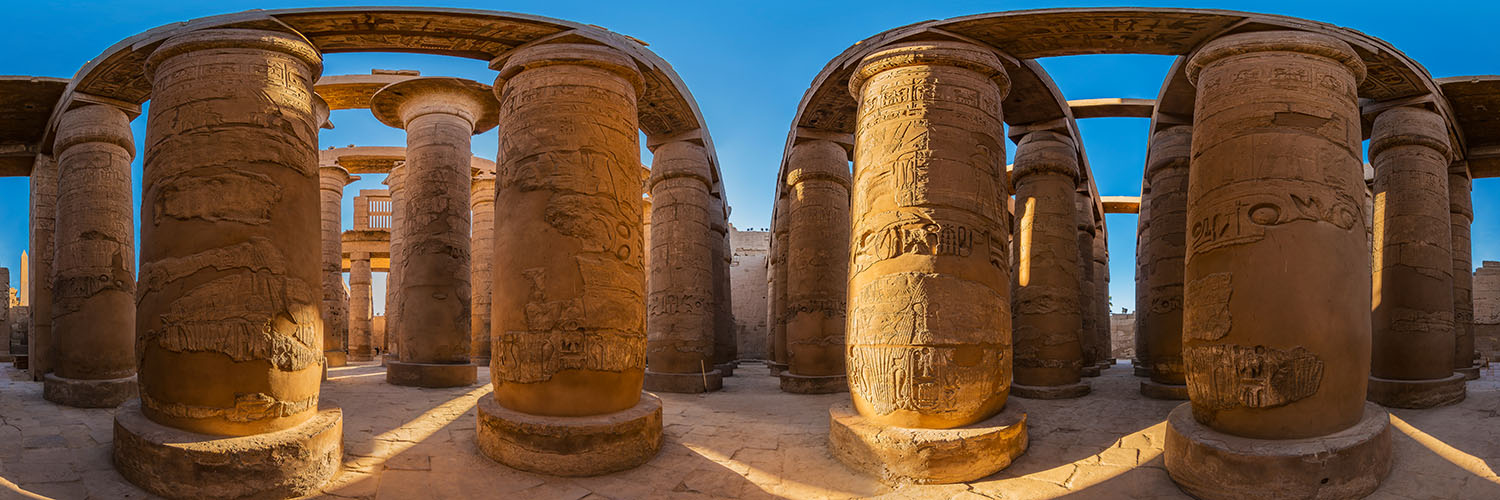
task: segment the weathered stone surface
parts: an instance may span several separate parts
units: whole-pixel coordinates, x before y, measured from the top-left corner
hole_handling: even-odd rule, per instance
[[[1188,227],[1187,213],[1188,175],[1193,130],[1185,125],[1163,129],[1154,134],[1149,148],[1146,169],[1147,182],[1153,187],[1148,201],[1143,202],[1143,213],[1148,211],[1144,204],[1149,203],[1150,230],[1140,236],[1140,256],[1151,260],[1139,264],[1143,301],[1137,304],[1137,316],[1150,318],[1137,324],[1146,329],[1136,334],[1147,337],[1141,343],[1147,350],[1141,359],[1148,360],[1150,383],[1142,382],[1142,393],[1149,396],[1168,395],[1172,399],[1186,399],[1186,382],[1182,351],[1183,329],[1183,276]]]
[[[1140,391],[1142,395],[1155,399],[1174,400],[1188,400],[1189,398],[1187,387],[1185,384],[1167,384],[1159,383],[1153,380],[1143,380],[1140,384]]]
[[[483,174],[473,180],[470,201],[472,220],[470,284],[472,288],[471,299],[472,305],[470,331],[471,348],[470,355],[475,365],[488,366],[491,360],[491,351],[494,243],[496,186],[493,174]]]
[[[779,375],[779,386],[782,391],[799,394],[825,394],[849,391],[847,376],[841,375],[815,376],[805,376],[784,372]]]
[[[1464,164],[1456,164],[1448,169],[1448,192],[1450,220],[1453,291],[1454,306],[1453,310],[1455,341],[1455,351],[1453,362],[1455,369],[1467,370],[1478,364],[1475,359],[1477,353],[1476,314],[1475,281],[1471,273],[1472,255],[1471,225],[1474,219],[1471,195],[1471,176]]]
[[[373,346],[378,345],[373,342],[372,297],[372,281],[371,258],[368,253],[355,253],[350,257],[349,290],[350,330],[349,359],[353,361],[370,361],[373,357]]]
[[[723,388],[723,374],[717,369],[711,369],[705,372],[689,373],[659,373],[649,368],[645,372],[643,384],[644,390],[654,392],[691,393],[699,393],[716,391]]]
[[[510,410],[489,397],[480,398],[478,405],[478,424],[475,430],[480,450],[489,458],[516,469],[560,476],[593,476],[635,468],[655,457],[663,442],[661,400],[652,394],[642,394],[637,405],[622,411],[589,416],[561,417],[541,416]]]
[[[1150,337],[1144,333],[1151,330],[1150,321],[1150,307],[1141,307],[1150,304],[1151,298],[1144,281],[1150,270],[1149,264],[1155,257],[1149,253],[1150,245],[1143,244],[1150,241],[1150,232],[1152,192],[1149,182],[1143,182],[1141,203],[1136,234],[1135,283],[1136,310],[1134,320],[1134,329],[1136,333],[1133,339],[1134,349],[1133,368],[1135,377],[1150,377],[1149,343]],[[1148,146],[1148,159],[1151,150]]]
[[[461,387],[475,384],[477,380],[477,366],[469,363],[424,363],[408,362],[391,360],[386,364],[387,368],[386,378],[388,382],[397,385],[432,388],[453,387]]]
[[[53,370],[52,353],[54,346],[51,332],[52,282],[50,278],[54,253],[54,236],[58,194],[58,165],[50,155],[37,155],[29,180],[30,198],[29,247],[32,251],[29,264],[30,280],[26,279],[27,273],[23,266],[21,286],[28,288],[29,302],[29,311],[27,327],[28,370],[33,381],[43,381],[43,375]]]
[[[1093,214],[1091,197],[1087,191],[1087,186],[1083,186],[1084,191],[1075,191],[1072,199],[1074,206],[1072,214],[1077,225],[1076,236],[1077,257],[1075,262],[1078,267],[1076,292],[1081,329],[1077,335],[1080,354],[1079,358],[1081,375],[1092,377],[1100,376],[1098,370],[1087,370],[1095,367],[1100,356],[1101,346],[1097,345],[1093,334],[1096,328],[1098,304],[1096,294],[1096,275],[1094,267],[1094,256],[1096,236],[1096,226]],[[1079,177],[1075,173],[1074,182],[1078,183]],[[1018,155],[1023,149],[1018,145],[1017,149]],[[1074,172],[1078,171],[1075,160]]]
[[[1388,407],[1423,409],[1456,404],[1466,399],[1466,387],[1467,375],[1460,373],[1450,373],[1449,376],[1434,379],[1406,380],[1387,379],[1371,375],[1367,391],[1369,400]]]
[[[769,359],[767,324],[768,270],[767,262],[770,242],[769,232],[762,230],[741,230],[732,226],[730,234],[733,257],[730,272],[730,280],[736,329],[737,351],[739,359]]]
[[[845,148],[831,141],[809,141],[795,147],[789,160],[792,169],[787,176],[788,203],[787,298],[786,336],[788,369],[780,377],[838,377],[820,384],[808,384],[801,380],[782,384],[783,388],[818,390],[845,387],[845,340],[850,228],[849,161]]]
[[[341,211],[344,187],[353,180],[348,171],[336,165],[319,165],[320,187],[321,257],[322,279],[321,283],[322,299],[320,311],[324,326],[323,353],[328,367],[346,366],[349,357],[350,313],[350,298],[345,290],[342,274],[342,248]]]
[[[1011,394],[1015,396],[1030,399],[1065,399],[1081,397],[1090,393],[1092,387],[1086,382],[1081,381],[1068,384],[1063,384],[1040,386],[1034,386],[1016,383],[1011,385]]]
[[[79,408],[113,408],[137,395],[137,383],[134,375],[115,379],[73,379],[60,377],[54,372],[45,375],[43,397],[49,401]]]
[[[733,362],[738,359],[733,310],[733,293],[730,281],[730,268],[733,260],[727,215],[727,206],[720,192],[714,192],[710,204],[710,227],[715,245],[710,247],[712,267],[711,279],[714,302],[713,357],[715,364],[725,377],[733,377]]]
[[[1101,219],[1095,229],[1097,236],[1093,242],[1092,262],[1094,281],[1093,295],[1095,306],[1093,312],[1096,317],[1093,330],[1087,333],[1096,349],[1095,364],[1090,367],[1099,370],[1106,369],[1113,365],[1114,360],[1110,348],[1110,305],[1109,286],[1110,282],[1109,263],[1109,255],[1107,245],[1107,235]]]
[[[1478,363],[1485,366],[1491,361],[1500,360],[1500,262],[1490,261],[1483,261],[1480,267],[1474,270],[1471,276],[1474,337],[1477,351],[1481,358]],[[1456,272],[1460,264],[1455,263]],[[1461,281],[1455,278],[1455,283]]]
[[[392,168],[383,183],[387,186],[391,203],[391,225],[389,233],[390,262],[386,285],[385,310],[385,323],[386,327],[383,344],[381,350],[383,364],[400,351],[400,330],[403,302],[400,298],[404,273],[404,255],[408,239],[406,235],[409,222],[407,217],[406,200],[407,185],[405,181],[407,169],[404,161]]]
[[[1093,235],[1082,231],[1085,226],[1091,231],[1094,227],[1091,214],[1086,225],[1079,224],[1080,199],[1087,199],[1075,192],[1078,173],[1077,153],[1071,141],[1064,136],[1046,131],[1028,134],[1018,146],[1015,163],[1016,219],[1015,299],[1014,303],[1015,385],[1037,388],[1059,387],[1055,390],[1022,391],[1037,397],[1080,396],[1087,393],[1086,383],[1079,389],[1085,338],[1092,345],[1092,333],[1082,321],[1093,311],[1084,309],[1083,300],[1095,296],[1092,281],[1081,278],[1084,268],[1092,274]]]
[[[710,229],[710,211],[717,209],[710,194],[712,174],[705,151],[700,145],[677,140],[660,146],[653,152],[653,165],[647,187],[651,194],[651,267],[649,271],[646,324],[648,369],[645,384],[647,390],[700,392],[719,389],[722,373],[715,370],[711,384],[681,382],[686,374],[701,379],[699,375],[713,369],[717,304],[715,293],[715,249],[721,244],[718,234]]]
[[[789,253],[790,247],[790,218],[789,193],[783,189],[775,201],[775,208],[773,212],[767,279],[768,278],[767,345],[770,352],[771,374],[777,376],[788,368],[787,338],[786,333]]]
[[[889,485],[955,483],[976,480],[1004,469],[1026,451],[1028,442],[1026,414],[1013,404],[1004,410],[982,421],[951,429],[932,429],[895,427],[873,422],[843,404],[830,409],[829,447],[833,456],[850,468],[873,476]]]

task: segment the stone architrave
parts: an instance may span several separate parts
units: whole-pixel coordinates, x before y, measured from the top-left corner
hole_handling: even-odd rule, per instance
[[[1375,173],[1374,239],[1372,323],[1372,360],[1367,399],[1387,407],[1426,408],[1455,404],[1465,399],[1465,375],[1453,372],[1455,349],[1451,236],[1449,223],[1448,172],[1450,148],[1444,117],[1434,112],[1416,107],[1398,107],[1381,112],[1374,121],[1369,153]]]
[[[372,337],[373,333],[372,314],[372,278],[371,257],[369,253],[360,252],[351,254],[350,258],[349,297],[349,320],[350,326],[349,349],[349,361],[369,361],[373,360]]]
[[[1091,197],[1087,191],[1087,186],[1079,182],[1078,188],[1085,190],[1075,192],[1073,217],[1077,224],[1076,241],[1077,256],[1076,263],[1079,268],[1076,290],[1081,326],[1079,335],[1080,361],[1081,365],[1080,374],[1085,377],[1098,377],[1100,373],[1097,363],[1101,346],[1097,345],[1094,333],[1097,327],[1097,304],[1094,266],[1095,234],[1096,226],[1093,214]],[[1022,394],[1017,394],[1024,398],[1029,396]],[[1021,151],[1019,145],[1017,151]]]
[[[491,361],[491,341],[493,260],[495,219],[495,177],[487,173],[473,179],[470,202],[472,221],[470,282],[472,289],[471,297],[470,356],[475,365],[488,366]]]
[[[1109,331],[1110,320],[1109,293],[1109,257],[1107,245],[1107,237],[1103,221],[1099,221],[1095,229],[1097,235],[1093,243],[1092,261],[1094,280],[1095,323],[1092,334],[1096,348],[1096,365],[1099,370],[1106,369],[1113,364]]]
[[[974,480],[1005,468],[1026,449],[1025,415],[1013,404],[1007,407],[1010,373],[1008,238],[1003,200],[1007,194],[1001,103],[1010,83],[999,58],[988,50],[960,41],[907,42],[874,50],[859,63],[848,85],[858,105],[855,133],[847,359],[852,407],[840,404],[830,409],[829,451],[846,466],[894,483],[947,483]]]
[[[1189,59],[1186,76],[1197,87],[1188,196],[1188,242],[1185,254],[1183,352],[1190,400],[1169,415],[1165,441],[1165,464],[1172,479],[1187,493],[1202,499],[1281,498],[1362,497],[1377,488],[1391,466],[1391,435],[1385,410],[1364,400],[1371,359],[1370,270],[1360,212],[1364,189],[1357,89],[1366,69],[1350,45],[1325,35],[1286,30],[1228,35],[1208,42]]]
[[[788,290],[788,256],[790,248],[789,201],[789,189],[781,185],[772,219],[772,233],[768,277],[768,346],[771,350],[772,357],[769,366],[771,376],[778,376],[789,368],[786,330]]]
[[[322,300],[321,314],[324,326],[323,351],[327,367],[339,367],[347,365],[350,323],[349,296],[345,290],[342,272],[342,254],[341,208],[345,186],[358,178],[351,176],[345,168],[337,165],[319,165],[320,185]]]
[[[387,273],[385,301],[384,305],[385,327],[382,350],[381,364],[386,365],[397,356],[400,350],[400,330],[402,306],[401,293],[404,262],[405,245],[408,238],[407,231],[406,186],[405,180],[407,169],[404,161],[396,163],[383,182],[387,187],[391,204],[391,220],[389,232],[389,263]]]
[[[135,324],[136,314],[134,217],[130,166],[136,152],[128,114],[120,108],[106,105],[83,105],[65,111],[60,118],[53,147],[58,166],[57,204],[53,266],[52,323],[52,372],[45,375],[43,395],[47,400],[70,406],[89,408],[114,408],[136,394]]]
[[[1455,354],[1453,360],[1455,372],[1463,374],[1469,381],[1479,378],[1479,368],[1489,363],[1476,358],[1476,343],[1474,313],[1471,225],[1474,217],[1471,196],[1471,178],[1466,163],[1459,162],[1452,165],[1448,171],[1448,185],[1450,220],[1452,266],[1454,310]]]
[[[1149,315],[1149,321],[1140,323],[1146,329],[1137,331],[1137,338],[1146,338],[1142,344],[1147,352],[1141,355],[1143,360],[1149,360],[1148,380],[1140,381],[1140,394],[1156,399],[1187,400],[1188,396],[1182,353],[1183,325],[1183,275],[1188,226],[1187,216],[1188,177],[1193,129],[1188,126],[1174,126],[1157,131],[1152,138],[1147,157],[1146,174],[1152,193],[1142,206],[1141,213],[1150,213],[1150,231],[1142,233],[1138,246],[1141,257],[1149,260],[1142,266],[1141,287],[1144,291],[1143,299],[1137,305],[1137,317]]]
[[[28,288],[29,301],[22,302],[29,304],[28,329],[28,370],[33,381],[44,381],[44,375],[53,370],[52,351],[54,344],[51,332],[52,312],[52,286],[51,273],[55,242],[54,232],[58,193],[58,164],[51,155],[37,155],[29,181],[30,199],[30,256],[29,281],[23,266],[21,286]]]
[[[1019,397],[1038,399],[1059,399],[1079,397],[1089,393],[1091,387],[1081,380],[1083,365],[1083,341],[1093,333],[1082,328],[1086,310],[1081,307],[1082,298],[1093,296],[1096,290],[1079,276],[1085,268],[1092,270],[1092,235],[1081,231],[1078,200],[1087,200],[1087,194],[1076,193],[1079,171],[1076,149],[1071,139],[1054,132],[1042,131],[1029,134],[1018,143],[1013,178],[1016,196],[1016,257],[1013,274],[1015,296],[1012,316],[1015,356],[1013,394]],[[1089,214],[1089,230],[1094,227]]]
[[[495,86],[501,109],[497,174],[497,208],[507,215],[496,218],[492,371],[493,397],[480,398],[476,433],[480,450],[490,458],[514,468],[555,475],[580,476],[603,474],[635,467],[655,457],[662,443],[661,400],[642,390],[647,348],[641,201],[637,100],[645,86],[636,61],[610,47],[556,42],[525,47],[492,64],[500,67]]]
[[[1133,338],[1135,354],[1133,362],[1133,375],[1137,377],[1150,377],[1149,344],[1149,337],[1144,333],[1151,330],[1150,322],[1149,305],[1153,299],[1145,280],[1151,271],[1150,263],[1155,256],[1150,255],[1147,243],[1151,238],[1150,228],[1152,196],[1151,188],[1148,181],[1142,183],[1142,193],[1136,234],[1135,257],[1135,283],[1136,311],[1134,317],[1135,334]]]
[[[113,464],[125,478],[154,494],[176,498],[298,497],[312,494],[339,470],[342,452],[342,411],[319,406],[322,348],[320,297],[319,176],[317,170],[317,122],[312,85],[321,71],[321,55],[304,38],[286,33],[251,29],[207,29],[179,34],[163,42],[148,58],[146,72],[153,89],[145,144],[136,347],[140,400],[125,403],[115,416]]]
[[[712,192],[710,206],[710,229],[716,245],[711,248],[713,293],[714,301],[714,348],[713,353],[714,367],[725,377],[733,376],[737,354],[737,347],[733,309],[733,295],[730,284],[730,268],[733,258],[730,242],[727,208],[720,192]]]
[[[789,156],[787,177],[789,242],[787,268],[787,331],[788,370],[780,373],[780,389],[785,392],[817,394],[848,391],[845,358],[847,283],[850,246],[850,178],[848,154],[842,145],[818,139],[794,145]]]
[[[441,77],[422,77],[386,85],[371,98],[371,111],[383,124],[407,130],[407,154],[402,181],[405,185],[403,236],[397,309],[401,312],[393,328],[399,337],[400,350],[396,358],[386,362],[388,384],[434,388],[474,385],[478,367],[471,362],[471,285],[470,280],[472,160],[471,137],[497,126],[498,109],[490,86],[469,80]]]
[[[696,393],[716,391],[722,389],[722,374],[714,365],[716,303],[714,282],[715,250],[719,246],[718,234],[710,229],[712,210],[721,210],[710,195],[712,171],[706,151],[702,145],[680,140],[658,146],[653,152],[653,164],[647,186],[652,198],[651,253],[646,305],[647,367],[644,378],[644,389],[655,392]]]

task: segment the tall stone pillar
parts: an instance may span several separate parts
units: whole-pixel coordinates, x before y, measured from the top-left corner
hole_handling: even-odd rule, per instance
[[[768,278],[768,330],[772,359],[769,365],[771,376],[779,376],[789,368],[789,361],[787,340],[788,272],[789,268],[790,228],[789,186],[781,186],[773,216]]]
[[[129,117],[124,110],[108,105],[82,105],[65,111],[60,118],[53,146],[58,166],[57,204],[53,266],[52,373],[46,374],[43,395],[47,400],[74,407],[113,408],[136,394],[135,323],[135,258],[131,168],[135,150]]]
[[[11,348],[11,337],[12,331],[10,317],[10,270],[6,268],[0,268],[0,362],[13,362],[15,354]]]
[[[28,288],[29,300],[28,353],[28,369],[33,381],[43,381],[45,374],[53,370],[52,305],[52,261],[54,257],[55,237],[54,233],[58,193],[58,164],[50,155],[37,155],[29,181],[30,199],[30,260],[29,280],[23,279],[22,286]],[[23,269],[22,278],[28,275]]]
[[[849,391],[845,360],[847,284],[850,246],[850,179],[848,155],[842,146],[830,141],[818,140],[794,145],[788,160],[788,226],[787,343],[789,370],[780,374],[780,388],[785,392],[817,394]]]
[[[1370,361],[1370,271],[1360,213],[1363,186],[1357,89],[1366,68],[1348,44],[1328,36],[1303,32],[1273,31],[1230,35],[1208,42],[1189,59],[1186,75],[1197,88],[1188,196],[1188,247],[1185,254],[1183,352],[1190,401],[1170,412],[1166,433],[1165,463],[1171,477],[1185,492],[1202,499],[1274,498],[1361,497],[1376,489],[1391,467],[1389,417],[1381,407],[1364,401]]]
[[[1188,227],[1187,208],[1189,166],[1192,143],[1192,127],[1174,126],[1156,132],[1152,137],[1146,164],[1146,175],[1151,188],[1149,202],[1143,201],[1141,214],[1150,213],[1149,231],[1143,233],[1138,245],[1140,256],[1144,259],[1142,279],[1143,298],[1137,305],[1137,318],[1149,316],[1149,320],[1138,323],[1137,337],[1144,338],[1143,360],[1148,360],[1148,379],[1140,383],[1140,393],[1150,398],[1184,400],[1189,399],[1182,353],[1183,327],[1183,276]]]
[[[715,245],[711,248],[713,293],[714,301],[714,342],[713,359],[715,368],[719,370],[724,377],[731,377],[736,366],[737,346],[734,322],[732,293],[730,283],[730,267],[733,257],[729,236],[729,224],[727,218],[727,208],[720,193],[713,191],[710,203],[710,228]]]
[[[655,392],[694,393],[716,391],[722,388],[722,373],[714,368],[715,327],[714,250],[719,244],[716,233],[710,230],[711,210],[719,210],[710,194],[712,172],[704,146],[676,140],[659,146],[653,152],[653,165],[647,187],[652,199],[651,267],[647,300],[647,367],[644,380],[644,389]]]
[[[1471,179],[1467,164],[1456,163],[1448,169],[1448,187],[1449,199],[1453,288],[1455,330],[1455,353],[1453,361],[1455,372],[1463,374],[1469,380],[1478,379],[1479,368],[1489,363],[1476,358],[1476,351],[1473,292],[1471,224],[1474,219],[1471,198]]]
[[[472,217],[471,255],[470,281],[472,289],[471,297],[470,356],[475,365],[488,366],[491,360],[491,339],[493,260],[495,219],[495,177],[489,173],[473,179],[470,202]]]
[[[467,386],[476,383],[477,367],[470,361],[471,336],[470,229],[472,177],[471,136],[497,126],[497,107],[490,86],[459,78],[423,77],[387,85],[371,98],[371,110],[382,123],[407,130],[407,159],[404,167],[405,217],[398,298],[401,313],[394,327],[401,346],[397,359],[387,363],[387,383],[430,388]]]
[[[395,360],[400,349],[399,328],[401,317],[402,295],[401,290],[404,265],[404,255],[408,226],[406,203],[406,171],[405,162],[398,162],[391,170],[384,181],[391,201],[391,226],[389,232],[389,262],[387,274],[384,310],[385,314],[385,330],[381,361],[382,365],[387,365],[390,361]]]
[[[1075,192],[1079,171],[1075,146],[1069,138],[1053,132],[1033,132],[1019,142],[1014,164],[1017,228],[1017,255],[1013,277],[1015,282],[1014,314],[1015,381],[1011,391],[1016,396],[1037,399],[1063,399],[1086,395],[1091,387],[1081,380],[1083,366],[1083,341],[1093,333],[1083,329],[1084,310],[1081,303],[1095,292],[1091,284],[1079,278],[1084,269],[1092,270],[1092,236],[1080,230],[1077,200],[1087,198]],[[1093,229],[1091,214],[1088,228]]]
[[[1094,272],[1095,224],[1089,192],[1085,191],[1076,191],[1072,199],[1074,206],[1072,216],[1077,225],[1075,244],[1077,253],[1076,264],[1079,268],[1075,292],[1078,296],[1077,300],[1081,325],[1078,336],[1080,354],[1080,375],[1087,377],[1096,377],[1100,375],[1097,364],[1100,346],[1096,342],[1094,335],[1097,328],[1097,312],[1096,289]],[[1087,189],[1080,182],[1078,188]]]
[[[635,467],[655,457],[662,443],[661,400],[642,390],[647,348],[643,253],[637,100],[645,85],[634,60],[610,47],[560,43],[537,45],[517,50],[501,63],[495,86],[501,109],[497,174],[497,207],[507,215],[495,219],[492,378],[495,396],[479,400],[477,435],[480,449],[489,457],[510,467],[555,475],[596,475]]]
[[[350,326],[349,349],[349,361],[369,361],[373,360],[372,339],[373,330],[372,319],[372,280],[371,257],[369,253],[361,252],[350,254],[349,301],[349,322]]]
[[[889,482],[948,483],[977,479],[1007,467],[1026,447],[1025,414],[1007,403],[1010,372],[1008,237],[1002,202],[1006,192],[1001,102],[1010,85],[999,58],[986,49],[960,42],[908,42],[875,50],[860,62],[848,86],[859,104],[855,132],[849,313],[846,348],[852,407],[837,404],[830,411],[829,451],[845,465]]]
[[[1110,315],[1109,286],[1110,282],[1109,269],[1109,256],[1107,246],[1107,237],[1103,221],[1099,221],[1095,229],[1096,238],[1094,239],[1092,256],[1095,313],[1094,331],[1087,333],[1093,336],[1097,351],[1096,366],[1099,370],[1107,369],[1112,364],[1111,343],[1109,335]]]
[[[322,297],[321,315],[324,327],[323,352],[328,367],[346,366],[348,359],[348,344],[350,324],[349,297],[345,290],[342,274],[342,250],[341,209],[344,187],[354,180],[346,169],[337,165],[319,166],[320,186]]]
[[[1150,331],[1155,327],[1150,326],[1150,305],[1154,297],[1149,291],[1145,277],[1151,273],[1151,263],[1154,258],[1149,252],[1150,248],[1147,242],[1151,240],[1150,226],[1151,218],[1152,190],[1148,180],[1142,184],[1141,204],[1139,209],[1135,251],[1135,284],[1136,310],[1134,318],[1135,325],[1133,375],[1137,377],[1150,377],[1149,351],[1153,348],[1149,345],[1150,337],[1144,333]],[[1147,149],[1155,148],[1154,144]]]
[[[316,169],[317,125],[311,86],[321,71],[321,55],[299,35],[253,29],[208,29],[176,35],[163,43],[148,58],[146,71],[153,88],[145,145],[136,350],[141,400],[128,402],[116,413],[113,462],[124,477],[153,494],[178,498],[296,497],[311,494],[338,471],[342,456],[341,410],[319,407],[322,341],[320,302],[319,174]]]
[[[1387,407],[1426,408],[1454,404],[1465,399],[1465,375],[1454,373],[1455,342],[1451,236],[1449,224],[1448,173],[1450,149],[1444,117],[1429,110],[1411,107],[1398,107],[1380,113],[1374,121],[1369,153],[1375,172],[1375,232],[1372,319],[1373,340],[1368,399]]]

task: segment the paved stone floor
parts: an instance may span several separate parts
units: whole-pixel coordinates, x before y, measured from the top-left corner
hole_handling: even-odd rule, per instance
[[[1121,363],[1093,381],[1094,393],[1073,401],[1011,400],[1030,412],[1031,449],[1006,471],[970,484],[890,488],[846,470],[826,452],[827,408],[848,395],[805,396],[780,393],[764,367],[750,362],[725,381],[725,391],[707,395],[664,394],[666,444],[658,457],[639,469],[593,478],[557,478],[515,471],[482,457],[474,443],[475,401],[490,394],[489,385],[445,390],[396,387],[385,384],[381,366],[367,364],[331,369],[323,397],[344,407],[345,469],[320,497],[395,499],[500,498],[545,499],[656,498],[840,498],[863,497],[967,499],[1089,498],[1188,498],[1175,487],[1162,467],[1163,419],[1176,404],[1139,397],[1129,366]],[[0,372],[0,498],[119,499],[151,498],[113,471],[110,461],[112,411],[63,408],[41,399],[41,384],[22,381],[22,374],[6,365]],[[1469,398],[1460,405],[1436,410],[1392,412],[1396,458],[1393,472],[1371,499],[1500,499],[1500,481],[1493,469],[1500,466],[1500,374],[1487,368],[1482,379],[1469,383]]]

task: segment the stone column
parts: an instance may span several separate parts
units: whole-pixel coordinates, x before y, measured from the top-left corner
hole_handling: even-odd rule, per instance
[[[472,288],[471,299],[470,358],[475,365],[488,366],[491,360],[491,340],[493,264],[495,217],[495,177],[489,173],[473,179],[470,202],[472,220],[470,284]]]
[[[337,165],[319,166],[320,183],[321,219],[322,306],[321,315],[324,324],[323,353],[328,367],[346,366],[348,359],[348,344],[350,324],[349,297],[345,291],[342,273],[342,251],[341,208],[344,187],[353,180],[347,170]]]
[[[408,226],[406,204],[405,162],[398,162],[391,170],[384,182],[387,187],[392,205],[389,238],[389,251],[390,255],[387,276],[384,310],[385,322],[384,342],[381,360],[383,367],[396,358],[400,349],[399,340],[399,328],[401,316],[402,295],[401,291],[404,262],[404,255]]]
[[[1078,200],[1088,198],[1075,191],[1079,173],[1076,148],[1071,139],[1053,132],[1035,132],[1022,139],[1017,148],[1014,172],[1017,219],[1017,256],[1014,273],[1015,293],[1013,318],[1015,358],[1015,380],[1011,390],[1016,396],[1037,399],[1058,399],[1079,397],[1088,394],[1090,386],[1081,380],[1083,368],[1083,339],[1091,338],[1092,332],[1082,329],[1085,312],[1081,303],[1095,293],[1091,283],[1079,278],[1085,268],[1092,274],[1092,235],[1081,229]],[[1093,229],[1091,214],[1087,228]]]
[[[733,255],[730,248],[729,229],[725,204],[720,193],[713,191],[710,203],[710,228],[715,245],[711,248],[713,293],[714,301],[714,346],[713,355],[714,367],[725,377],[733,376],[737,351],[729,271]]]
[[[1466,163],[1456,163],[1448,169],[1448,187],[1449,199],[1453,288],[1455,331],[1455,353],[1453,361],[1455,372],[1463,374],[1469,381],[1479,378],[1479,368],[1488,364],[1485,360],[1476,359],[1473,292],[1471,224],[1474,219],[1471,198],[1471,179]]]
[[[529,46],[494,64],[501,66],[495,86],[501,108],[496,197],[506,215],[495,220],[492,376],[495,397],[480,398],[476,435],[481,450],[489,457],[510,467],[555,475],[596,475],[635,467],[655,457],[662,443],[661,400],[641,391],[647,351],[643,253],[637,99],[645,86],[635,61],[611,47],[561,43]]]
[[[1150,226],[1151,218],[1150,207],[1153,202],[1152,191],[1149,182],[1143,182],[1136,237],[1135,279],[1136,309],[1134,320],[1135,325],[1133,375],[1137,377],[1150,377],[1150,369],[1149,351],[1154,348],[1149,345],[1150,337],[1144,333],[1150,331],[1155,327],[1150,325],[1150,305],[1153,299],[1145,280],[1151,271],[1151,262],[1155,257],[1149,253],[1147,242],[1151,240]],[[1155,146],[1148,146],[1148,162],[1150,154],[1149,149]]]
[[[400,315],[393,327],[401,346],[397,358],[387,363],[388,384],[434,388],[466,386],[476,383],[477,367],[471,362],[470,195],[472,189],[471,136],[496,126],[497,107],[490,86],[459,78],[423,77],[387,85],[371,98],[371,111],[382,123],[407,130],[407,157],[405,167],[404,223],[398,301]]]
[[[853,408],[840,404],[830,409],[829,451],[847,466],[890,482],[949,483],[977,479],[1003,469],[1025,450],[1025,414],[1007,403],[1010,364],[1008,236],[1002,203],[1006,192],[1001,102],[1010,85],[999,58],[988,50],[962,42],[907,42],[876,50],[861,61],[850,79],[850,91],[858,102],[851,211],[853,223],[846,351]]]
[[[350,320],[349,361],[369,361],[373,360],[372,343],[372,280],[371,257],[369,253],[361,252],[350,254],[349,301]]]
[[[1078,336],[1080,352],[1080,375],[1086,377],[1096,377],[1100,375],[1097,365],[1099,350],[1094,334],[1097,327],[1097,310],[1094,273],[1095,222],[1091,205],[1091,198],[1087,191],[1076,191],[1073,199],[1074,209],[1072,216],[1077,225],[1077,229],[1075,242],[1077,254],[1076,264],[1079,268],[1077,283],[1075,291],[1078,295],[1078,304],[1081,326]],[[1078,188],[1087,189],[1080,180]]]
[[[1149,320],[1138,323],[1137,337],[1144,338],[1145,353],[1141,359],[1147,360],[1149,379],[1140,383],[1140,393],[1150,398],[1186,400],[1188,396],[1182,353],[1183,325],[1183,275],[1188,226],[1187,213],[1188,177],[1192,140],[1192,127],[1175,126],[1158,131],[1153,135],[1147,156],[1146,175],[1151,188],[1148,205],[1143,199],[1141,214],[1150,213],[1150,230],[1142,233],[1138,247],[1144,262],[1141,287],[1144,291],[1144,299],[1137,303],[1137,318],[1149,315]]]
[[[789,186],[781,186],[773,216],[768,278],[768,315],[769,319],[768,328],[772,359],[769,365],[771,376],[779,376],[789,368],[786,330],[788,291],[788,255],[790,247],[789,226]]]
[[[850,178],[848,154],[842,146],[830,141],[820,140],[800,143],[792,148],[788,161],[788,226],[787,343],[789,370],[780,374],[780,388],[785,392],[816,394],[848,391],[844,348],[845,344],[848,267],[850,247]]]
[[[1448,182],[1449,148],[1446,123],[1441,115],[1424,109],[1400,106],[1380,113],[1374,121],[1369,153],[1375,172],[1375,232],[1372,317],[1373,343],[1368,399],[1387,407],[1426,408],[1454,404],[1465,399],[1465,375],[1453,373],[1455,351],[1451,236],[1449,223]]]
[[[135,258],[131,171],[130,165],[135,152],[129,117],[124,110],[108,105],[82,105],[65,111],[60,118],[53,147],[58,166],[57,204],[53,266],[52,373],[46,374],[43,395],[47,400],[74,407],[113,408],[136,394],[135,323]]]
[[[1112,364],[1111,343],[1109,335],[1110,315],[1109,286],[1110,282],[1109,271],[1109,256],[1107,246],[1107,236],[1103,221],[1099,221],[1095,229],[1096,238],[1094,238],[1092,255],[1095,313],[1094,331],[1088,333],[1093,336],[1096,349],[1096,367],[1100,370],[1106,369]]]
[[[50,155],[37,155],[29,181],[30,199],[30,280],[23,280],[22,286],[29,288],[28,369],[33,381],[43,381],[45,374],[53,370],[53,355],[54,343],[51,332],[52,312],[52,261],[54,257],[55,238],[54,234],[58,192],[58,165]]]
[[[644,389],[656,392],[692,393],[716,391],[722,388],[722,372],[713,368],[715,339],[714,250],[719,244],[716,233],[710,230],[710,211],[720,208],[711,204],[711,169],[706,151],[701,145],[676,140],[659,146],[653,152],[653,164],[647,186],[652,198],[651,267],[647,300],[647,367],[644,380]]]
[[[140,402],[129,401],[116,413],[113,463],[125,478],[156,495],[194,498],[293,497],[311,494],[339,470],[342,446],[340,409],[319,407],[322,347],[317,129],[312,87],[321,70],[321,55],[299,35],[251,29],[208,29],[176,35],[163,43],[148,58],[146,72],[153,89],[145,144],[137,328]]]
[[[1359,498],[1376,489],[1391,465],[1388,414],[1376,404],[1364,402],[1370,359],[1369,267],[1360,211],[1362,201],[1361,134],[1356,92],[1366,68],[1348,44],[1326,35],[1289,31],[1234,34],[1208,42],[1189,59],[1186,75],[1197,87],[1188,196],[1188,246],[1185,253],[1183,354],[1190,399],[1169,414],[1164,459],[1171,477],[1185,492],[1202,499],[1265,497],[1311,498],[1337,491],[1340,498]]]
[[[14,362],[14,354],[11,348],[11,339],[12,329],[10,323],[10,270],[6,268],[0,268],[0,362]]]

